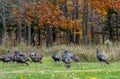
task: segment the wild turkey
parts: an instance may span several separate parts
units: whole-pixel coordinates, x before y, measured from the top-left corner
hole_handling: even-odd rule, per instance
[[[38,62],[42,63],[43,55],[38,56],[34,55],[33,54],[32,52],[29,56],[33,62]]]
[[[78,56],[74,55],[73,58],[74,61],[76,62],[80,62],[80,58]]]
[[[63,63],[64,62],[67,69],[70,68],[70,65],[72,61],[71,57],[68,55],[63,55],[62,58]]]
[[[31,54],[30,52],[30,56],[36,56],[36,52],[34,50]]]
[[[23,56],[26,61],[30,61],[29,57],[27,56],[26,52],[22,52],[24,53],[20,53],[20,56]]]
[[[8,50],[6,55],[9,59],[10,58],[11,61],[15,60],[14,59],[14,54],[12,53]]]
[[[105,55],[101,54],[103,53],[101,52],[100,51],[97,47],[96,49],[97,57],[100,62],[105,62],[106,64],[110,64],[109,63],[106,59]]]
[[[57,62],[61,61],[61,56],[58,54],[54,54],[53,53],[52,58],[55,62]]]
[[[18,63],[26,63],[24,64],[29,65],[26,60],[24,56],[20,54],[20,52],[19,51],[15,51],[15,61]]]
[[[20,51],[15,51],[15,54],[19,54],[19,56],[22,56],[26,61],[30,61],[25,52],[23,53],[18,52]]]
[[[69,52],[70,51],[65,50],[64,53],[64,55],[66,55],[70,57],[70,58],[76,62],[79,62],[80,60],[80,58],[76,55],[74,53],[74,55]]]
[[[69,52],[70,51],[65,50],[64,53],[64,55],[66,55],[70,57],[72,60],[74,56],[74,55]]]
[[[12,61],[11,60],[9,57],[5,56],[4,56],[0,58],[1,61],[5,63],[6,61],[7,63]]]

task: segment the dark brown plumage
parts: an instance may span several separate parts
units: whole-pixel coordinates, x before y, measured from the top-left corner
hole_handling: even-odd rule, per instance
[[[109,64],[109,63],[106,58],[104,54],[103,56],[103,54],[97,47],[96,50],[97,57],[100,62],[105,62],[103,63]]]
[[[52,58],[55,62],[58,62],[62,60],[61,56],[58,54],[54,54],[53,53]]]
[[[29,56],[33,62],[38,62],[42,63],[43,55],[38,56],[35,54],[31,53]]]
[[[10,58],[6,56],[2,56],[0,59],[0,60],[5,63],[8,62],[6,63],[11,62],[11,59]]]
[[[27,65],[29,65],[26,60],[23,54],[22,56],[19,51],[15,51],[15,55],[14,58],[15,56],[15,61],[18,63],[23,63]]]

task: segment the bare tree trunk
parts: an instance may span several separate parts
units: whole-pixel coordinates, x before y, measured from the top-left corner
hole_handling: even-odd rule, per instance
[[[94,40],[94,32],[93,19],[93,7],[90,3],[90,16],[91,28],[91,41],[93,44]]]
[[[31,26],[32,25],[28,26],[28,34],[27,38],[28,42],[28,45],[31,45]]]
[[[52,27],[51,29],[50,24],[46,24],[45,26],[46,30],[46,47],[50,47],[51,46],[52,38]]]
[[[74,5],[75,7],[75,2],[76,1],[72,0],[72,7],[73,5],[72,12],[72,16],[71,17],[73,21],[75,18],[75,10]]]
[[[87,19],[88,9],[87,4],[87,0],[84,0],[83,15],[83,39],[86,44],[88,44],[87,29]]]
[[[20,44],[22,36],[22,31],[21,27],[22,27],[21,23],[18,23],[17,26],[17,40]]]
[[[27,33],[26,30],[27,32],[27,27],[25,23],[24,25],[24,31],[23,29],[24,35],[24,40],[27,40],[27,36],[26,38],[27,35]]]
[[[6,41],[6,27],[5,14],[5,8],[6,7],[2,6],[2,16],[3,14],[2,19],[2,26],[3,24],[2,33],[2,39],[1,42],[2,40],[1,44],[4,45]]]
[[[120,12],[118,12],[118,19],[117,32],[117,40],[120,41],[120,29],[119,31],[120,25]]]
[[[75,0],[72,0],[72,12],[71,19],[74,20],[75,18],[75,8],[76,4],[75,6]],[[71,35],[73,36],[73,40],[72,38],[73,43],[75,43],[76,39],[75,35],[76,36],[75,34]],[[77,30],[73,29],[73,33]]]
[[[57,32],[55,32],[56,28],[53,28],[52,37],[52,42],[55,42],[57,38]]]
[[[20,22],[17,23],[17,40],[20,44],[22,37],[22,19],[23,18],[19,17],[20,18]],[[22,4],[24,3],[20,0],[18,0],[20,6],[24,5]],[[20,15],[22,15],[22,11],[20,11]]]
[[[71,31],[68,29],[66,29],[66,35],[67,45],[69,45],[71,41]]]
[[[76,8],[75,6],[76,14],[76,19],[79,19],[79,11],[78,6],[79,8],[78,4],[79,6],[79,0],[74,1],[76,2]],[[80,34],[76,34],[75,38],[76,36],[75,41],[76,42],[74,43],[79,44],[80,40],[79,42],[80,38]],[[76,30],[76,32],[79,32],[79,30]]]
[[[120,15],[118,11],[117,18],[117,25],[116,30],[116,34],[117,42],[119,39],[119,25],[120,17],[119,19]]]
[[[111,12],[110,17],[110,26],[109,29],[110,27],[109,32],[109,37],[111,40],[115,40],[113,38],[113,8],[109,11]]]

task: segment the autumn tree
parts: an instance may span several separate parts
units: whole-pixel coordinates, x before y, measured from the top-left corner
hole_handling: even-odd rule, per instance
[[[119,36],[119,23],[118,25],[119,21],[118,23],[119,19],[118,21],[119,14],[118,16],[120,10],[119,3],[120,5],[120,1],[118,0],[99,0],[93,1],[95,0],[90,0],[92,5],[94,8],[94,10],[101,14],[103,16],[107,18],[106,22],[108,22],[104,25],[106,26],[103,26],[103,31],[109,32],[108,33],[108,38],[112,40],[118,39],[116,40],[120,39],[118,38]],[[104,32],[103,34],[105,34]]]
[[[75,29],[81,29],[81,27],[77,27],[80,25],[77,22],[73,21],[69,18],[67,18],[64,16],[63,15],[61,11],[60,12],[60,7],[56,5],[52,5],[54,4],[50,1],[46,1],[48,0],[44,1],[40,1],[37,3],[27,3],[20,8],[24,11],[23,12],[25,19],[23,19],[26,25],[30,26],[31,25],[35,23],[37,23],[37,24],[42,30],[44,27],[44,30],[46,34],[46,45],[47,47],[51,45],[52,39],[52,30],[53,28],[57,28],[70,29],[68,30]],[[15,9],[14,7],[14,13],[16,17],[16,21],[18,19],[19,21],[19,17],[17,16],[21,16],[19,14],[19,10],[17,10],[17,6]],[[75,27],[74,25],[75,23]]]

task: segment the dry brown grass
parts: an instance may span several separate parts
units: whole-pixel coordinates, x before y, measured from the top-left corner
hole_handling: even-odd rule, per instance
[[[93,61],[91,62],[97,61],[96,54],[96,47],[100,47],[98,48],[104,53],[108,60],[112,62],[115,61],[119,61],[120,59],[120,44],[112,45],[111,46],[105,45],[75,45],[77,46],[73,45],[69,45],[71,46],[65,45],[57,45],[47,48],[44,46],[38,47],[40,46],[36,47],[28,46],[24,43],[21,43],[21,44],[15,47],[12,47],[8,45],[6,46],[7,45],[3,46],[0,46],[0,54],[4,54],[8,51],[6,50],[9,49],[13,52],[15,49],[22,51],[20,52],[27,52],[27,54],[32,53],[30,52],[34,51],[34,49],[36,50],[37,54],[43,54],[45,56],[50,56],[54,53],[56,53],[63,54],[64,50],[67,50],[74,54],[77,54],[81,59],[81,61],[85,61],[89,62]]]

